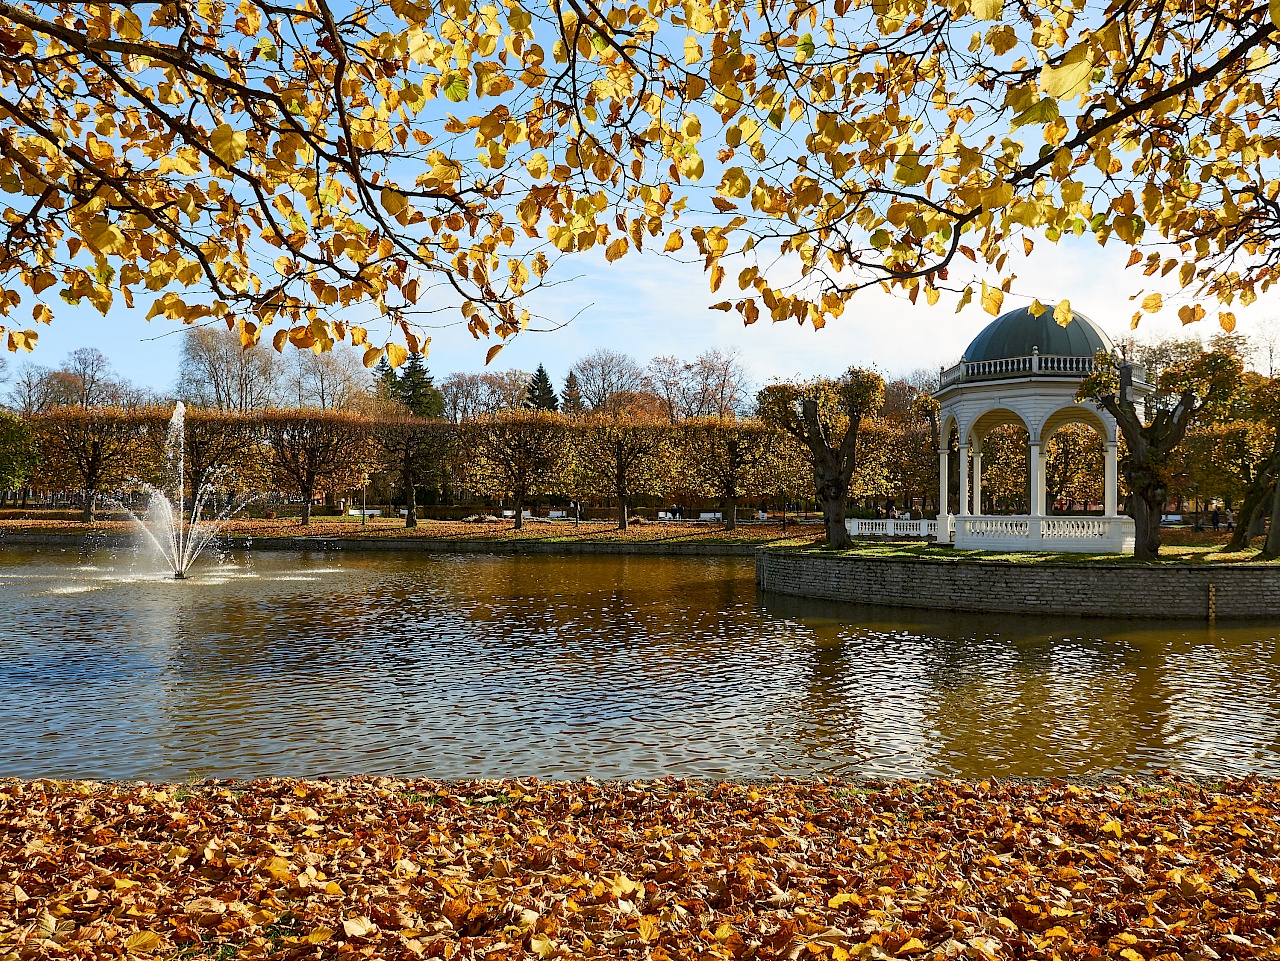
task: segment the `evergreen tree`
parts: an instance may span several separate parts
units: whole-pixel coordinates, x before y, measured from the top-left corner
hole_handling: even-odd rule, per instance
[[[580,415],[586,411],[587,406],[582,396],[576,374],[571,370],[566,379],[560,403],[561,412],[570,416]]]
[[[559,401],[544,366],[540,364],[532,378],[527,389],[527,399],[525,404],[527,408],[557,412],[559,408]]]
[[[395,397],[398,379],[395,371],[384,354],[372,371],[375,392],[381,397]]]
[[[391,397],[404,405],[413,414],[420,417],[435,418],[442,417],[444,413],[444,402],[443,395],[434,385],[433,378],[425,364],[422,355],[418,353],[412,353],[390,390]]]

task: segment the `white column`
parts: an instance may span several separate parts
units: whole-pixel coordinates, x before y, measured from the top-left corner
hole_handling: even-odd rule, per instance
[[[1041,457],[1041,448],[1038,443],[1032,442],[1029,447],[1030,495],[1030,516],[1035,517],[1044,516],[1044,463]]]
[[[968,473],[969,463],[969,445],[962,443],[959,447],[959,515],[964,516],[969,515],[969,477]]]
[[[1104,463],[1104,516],[1113,517],[1118,515],[1118,442],[1107,442]]]
[[[973,507],[972,514],[977,515],[983,514],[982,497],[982,452],[980,447],[974,451],[972,458],[973,462]]]
[[[949,448],[943,447],[938,450],[939,462],[939,495],[937,516],[940,520],[949,513],[948,507],[949,493]]]

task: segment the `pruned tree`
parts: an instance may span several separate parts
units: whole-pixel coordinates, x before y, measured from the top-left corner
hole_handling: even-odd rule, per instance
[[[469,482],[477,491],[499,497],[511,496],[515,512],[515,528],[523,528],[523,508],[531,497],[553,491],[568,467],[570,451],[564,418],[551,412],[528,410],[514,410],[480,417],[472,422],[465,436],[469,460],[468,466]]]
[[[849,486],[858,464],[859,429],[863,419],[879,410],[883,402],[885,382],[877,373],[851,367],[839,378],[773,384],[762,389],[757,396],[758,417],[793,437],[807,453],[813,472],[815,493],[823,515],[828,545],[832,548],[847,548],[852,543],[845,524]]]
[[[367,472],[374,464],[369,422],[356,414],[338,411],[302,410],[271,410],[258,415],[270,453],[270,474],[279,490],[299,496],[302,500],[301,525],[310,524],[312,502],[319,491],[329,491],[362,485]]]
[[[708,417],[687,420],[680,425],[679,432],[682,455],[692,490],[720,500],[724,527],[730,531],[736,528],[738,502],[743,498],[769,495],[776,490],[775,477],[780,471],[779,461],[784,455],[784,435],[775,427],[755,419],[724,419]]]
[[[582,479],[580,486],[585,492],[615,499],[618,530],[627,530],[633,498],[638,495],[663,496],[673,477],[672,462],[675,451],[673,432],[668,424],[655,418],[614,417],[594,415],[577,422],[574,429],[576,465]]]
[[[379,459],[384,469],[396,477],[406,501],[406,528],[418,527],[417,504],[417,488],[433,481],[443,483],[448,473],[450,458],[456,450],[458,431],[453,424],[438,418],[430,419],[409,415],[380,417],[374,423],[372,429]]]
[[[1170,459],[1197,417],[1228,404],[1244,373],[1241,358],[1231,350],[1217,349],[1168,365],[1155,380],[1154,394],[1143,401],[1141,414],[1132,387],[1132,367],[1103,351],[1095,358],[1095,372],[1082,383],[1078,397],[1093,401],[1114,417],[1125,439],[1125,451],[1119,466],[1131,496],[1135,525],[1135,557],[1154,560],[1161,549],[1160,528],[1171,482]]]
[[[0,410],[0,491],[14,490],[24,485],[38,465],[37,450],[31,426],[28,422],[8,411]]]
[[[164,430],[169,414],[156,409],[126,409],[76,406],[57,408],[34,416],[30,421],[39,460],[38,478],[50,487],[82,491],[84,496],[82,519],[85,524],[94,522],[97,499],[102,493],[154,474],[158,462],[154,452],[158,449],[152,439]]]
[[[265,487],[269,479],[265,466],[269,458],[261,420],[248,412],[187,408],[184,421],[184,483],[193,496],[207,483],[229,492],[246,492]],[[155,440],[163,444],[164,436],[157,433]]]

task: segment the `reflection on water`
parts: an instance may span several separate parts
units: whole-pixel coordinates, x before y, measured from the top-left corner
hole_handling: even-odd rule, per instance
[[[191,776],[319,775],[364,772],[441,776],[595,776],[832,774],[1072,775],[1169,770],[1192,773],[1280,772],[1280,657],[1271,625],[1137,624],[905,612],[756,595],[750,559],[273,554],[232,557],[182,583],[164,579],[133,553],[0,550],[0,775],[181,779]]]

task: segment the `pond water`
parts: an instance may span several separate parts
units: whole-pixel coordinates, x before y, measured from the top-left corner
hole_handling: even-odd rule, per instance
[[[1280,657],[1274,625],[1170,624],[948,615],[803,601],[756,592],[751,559],[354,554],[236,554],[200,567],[186,583],[165,579],[139,554],[10,548],[0,551],[0,775],[156,779],[385,773],[437,776],[653,777],[806,774],[1065,776],[1157,771],[1280,774]]]

